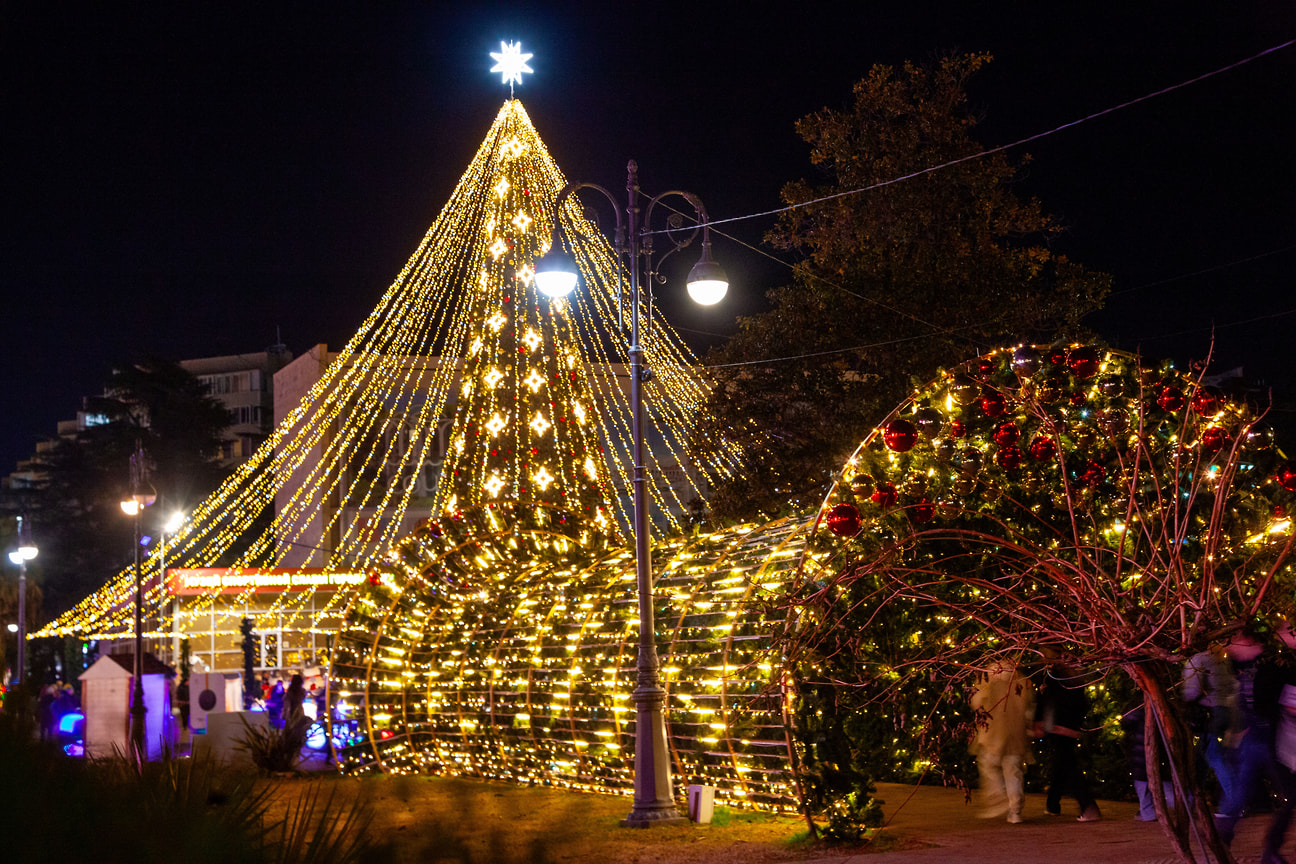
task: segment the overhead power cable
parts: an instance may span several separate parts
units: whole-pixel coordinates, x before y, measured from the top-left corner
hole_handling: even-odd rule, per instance
[[[1174,84],[1032,135],[1017,140],[873,184],[781,207],[776,209],[711,221],[710,226],[749,220],[775,215],[805,207],[859,194],[936,172],[960,164],[1008,150],[1043,138],[1203,81],[1240,67],[1296,44],[1296,39],[1291,39],[1245,58],[1187,80]],[[647,233],[667,233],[667,228]]]

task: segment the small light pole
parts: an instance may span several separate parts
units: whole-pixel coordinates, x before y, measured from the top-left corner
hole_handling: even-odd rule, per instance
[[[32,541],[30,529],[26,516],[17,516],[17,534],[18,544],[17,549],[9,554],[10,560],[19,567],[17,625],[16,683],[20,684],[24,682],[26,654],[25,650],[26,632],[26,574],[27,562],[38,556],[38,549]]]
[[[147,468],[141,443],[137,439],[135,452],[130,458],[131,497],[119,503],[125,514],[133,517],[135,546],[134,574],[135,588],[133,668],[134,683],[130,715],[130,742],[136,758],[140,764],[146,759],[145,736],[145,709],[143,683],[142,640],[141,515],[144,509],[156,501],[156,493],[147,482]]]
[[[619,265],[621,257],[629,258],[630,280],[628,292],[618,285],[618,326],[624,329],[623,302],[628,294],[630,327],[628,349],[631,371],[631,404],[635,556],[640,624],[637,663],[637,686],[632,696],[636,706],[634,806],[630,815],[620,823],[625,828],[684,822],[675,805],[665,727],[665,692],[661,687],[654,623],[646,467],[644,455],[643,386],[653,375],[645,365],[641,336],[646,337],[651,322],[652,282],[662,280],[654,266],[653,238],[659,232],[673,247],[655,261],[658,267],[667,256],[688,246],[701,231],[703,254],[686,279],[689,294],[696,303],[710,306],[724,297],[729,282],[722,268],[711,257],[708,216],[702,202],[692,193],[670,190],[647,200],[642,217],[637,163],[632,159],[627,165],[627,226],[615,197],[604,187],[590,183],[568,184],[555,200],[554,230],[549,252],[535,264],[536,289],[550,298],[565,298],[576,286],[579,272],[572,257],[560,249],[558,220],[568,196],[581,189],[595,189],[611,202],[616,214],[615,249]],[[667,197],[683,198],[695,213],[691,227],[672,207],[665,231],[653,232],[650,225],[655,208]],[[641,280],[648,283],[646,306],[641,313]],[[648,317],[641,335],[641,314]]]

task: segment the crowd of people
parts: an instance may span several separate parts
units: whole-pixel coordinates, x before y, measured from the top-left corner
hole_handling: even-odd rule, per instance
[[[1189,659],[1184,666],[1180,696],[1188,708],[1201,777],[1213,776],[1217,790],[1211,788],[1217,834],[1230,846],[1239,820],[1256,799],[1272,801],[1272,818],[1265,837],[1262,864],[1287,864],[1280,851],[1296,810],[1296,630],[1284,623],[1268,642],[1250,625],[1240,624],[1228,638]],[[1023,822],[1023,773],[1031,758],[1030,737],[1041,738],[1050,759],[1046,811],[1058,816],[1064,797],[1075,798],[1082,823],[1102,819],[1077,758],[1089,708],[1086,676],[1051,653],[1045,653],[1046,667],[1035,681],[1014,663],[997,663],[980,675],[971,702],[978,719],[972,751],[977,757],[983,815]],[[1144,706],[1137,704],[1122,716],[1132,777],[1140,805],[1137,818],[1148,822],[1157,818],[1146,766]],[[1167,777],[1162,788],[1167,806],[1174,806],[1173,787]]]

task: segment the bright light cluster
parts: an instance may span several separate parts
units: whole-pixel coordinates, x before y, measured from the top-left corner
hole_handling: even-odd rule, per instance
[[[627,537],[632,519],[629,401],[617,315],[618,266],[613,251],[571,200],[560,217],[585,277],[583,291],[563,305],[538,298],[531,283],[535,260],[548,246],[556,197],[566,182],[518,101],[508,100],[443,210],[383,297],[301,402],[282,419],[266,443],[203,503],[167,547],[167,567],[271,567],[310,563],[339,571],[362,570],[381,556],[420,519],[488,502],[523,502],[563,507]],[[657,318],[647,355],[657,377],[645,390],[647,422],[662,435],[648,456],[655,535],[680,531],[687,501],[740,466],[736,450],[725,450],[685,468],[683,448],[692,407],[702,403],[706,388],[687,349],[669,325]],[[237,609],[255,609],[289,634],[311,639],[336,627],[343,594],[286,591],[266,610],[250,595],[199,595],[179,610],[187,628],[227,640],[237,638]],[[133,573],[128,570],[35,635],[122,639],[133,632]],[[159,576],[160,558],[152,554],[143,565],[147,637],[165,638],[175,631],[175,609]],[[451,435],[437,486],[422,498],[416,478],[435,457],[437,437],[447,427]]]
[[[634,554],[575,515],[549,506],[507,505],[467,511],[429,521],[395,547],[381,583],[355,595],[335,648],[331,697],[342,715],[362,718],[361,729],[339,758],[344,771],[462,775],[626,794],[632,789],[638,623]],[[655,546],[657,624],[671,758],[678,782],[712,785],[727,803],[781,811],[795,808],[781,666],[770,640],[777,623],[766,619],[758,602],[785,582],[798,562],[809,527],[804,519],[785,519],[759,527],[743,526],[699,537],[666,541]]]

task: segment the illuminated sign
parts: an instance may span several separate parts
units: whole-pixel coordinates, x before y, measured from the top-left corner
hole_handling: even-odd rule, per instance
[[[362,583],[366,577],[363,573],[327,571],[321,568],[199,568],[190,569],[175,568],[167,570],[171,595],[193,595],[215,593],[239,593],[250,590],[259,593],[264,593],[311,589],[322,590],[335,590],[342,586]]]

